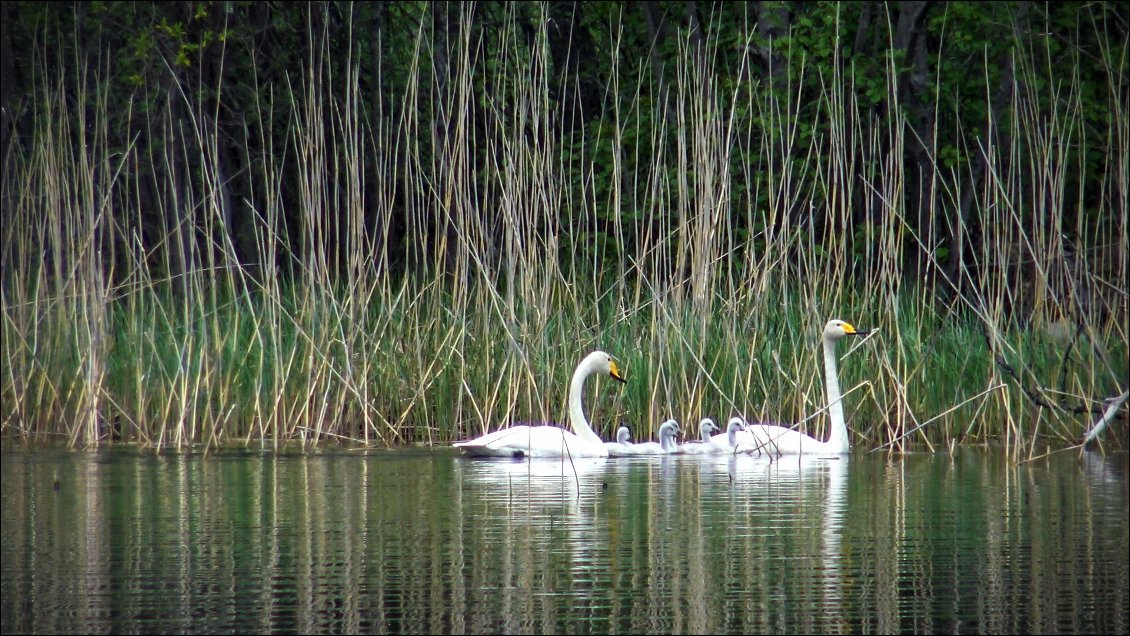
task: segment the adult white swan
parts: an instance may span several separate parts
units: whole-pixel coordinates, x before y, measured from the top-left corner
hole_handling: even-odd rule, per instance
[[[674,453],[679,450],[675,437],[681,430],[674,419],[668,419],[659,427],[659,436],[660,442],[648,442],[631,444],[621,449],[610,451],[609,455],[616,456],[657,455]]]
[[[582,406],[582,390],[585,379],[594,374],[603,373],[622,383],[626,382],[611,355],[602,351],[595,351],[583,359],[575,370],[569,387],[568,412],[572,432],[553,425],[519,425],[484,435],[474,439],[453,444],[469,456],[502,457],[605,457],[609,453],[603,441],[591,428],[584,414]]]
[[[749,424],[744,432],[738,434],[739,447],[738,452],[763,453],[774,455],[818,454],[822,455],[843,454],[850,452],[849,436],[845,421],[838,378],[835,348],[836,342],[844,336],[867,334],[867,330],[858,330],[844,320],[832,319],[825,325],[822,338],[830,434],[827,441],[821,441],[798,431],[780,426],[765,424]]]

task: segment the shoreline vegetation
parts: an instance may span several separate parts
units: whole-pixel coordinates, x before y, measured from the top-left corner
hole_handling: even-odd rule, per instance
[[[879,331],[839,349],[852,450],[928,451],[994,443],[1024,458],[1078,444],[1128,386],[1128,156],[1126,9],[1113,2],[1069,5],[918,3],[807,6],[756,15],[732,5],[597,5],[444,3],[312,4],[289,10],[187,3],[71,6],[4,3],[24,95],[4,98],[0,439],[6,444],[139,445],[147,448],[447,445],[515,422],[564,421],[567,382],[578,360],[597,347],[613,354],[629,382],[591,381],[584,404],[596,432],[609,441],[622,421],[644,440],[669,416],[687,426],[706,416],[792,423],[818,438],[826,437],[819,332],[830,317]],[[1125,405],[1097,439],[1104,448],[1126,448]],[[996,31],[975,31],[994,10]]]

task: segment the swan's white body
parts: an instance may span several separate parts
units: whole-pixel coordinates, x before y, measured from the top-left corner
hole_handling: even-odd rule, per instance
[[[850,323],[833,319],[826,324],[822,338],[830,434],[827,441],[821,441],[798,431],[780,426],[765,424],[748,424],[744,432],[737,433],[738,451],[753,454],[762,453],[770,455],[834,455],[850,453],[850,442],[845,420],[838,378],[835,345],[840,338],[849,335],[861,335],[868,332],[856,330]]]
[[[687,454],[709,454],[721,452],[726,450],[715,445],[713,440],[712,433],[719,430],[711,418],[703,418],[700,422],[700,429],[701,441],[687,443],[679,447],[679,452]]]
[[[728,423],[726,432],[711,436],[710,443],[716,448],[716,452],[732,452],[740,445],[739,435],[747,429],[742,418],[734,416],[730,419]],[[747,441],[752,442],[752,437]]]
[[[595,351],[582,360],[574,372],[569,388],[568,413],[572,431],[551,425],[528,426],[524,425],[515,426],[454,444],[469,456],[497,457],[608,457],[608,450],[604,442],[591,428],[584,414],[582,406],[582,390],[584,382],[591,374],[604,373],[621,382],[625,382],[611,356],[603,351]]]
[[[609,454],[615,456],[656,455],[674,453],[679,450],[675,438],[679,431],[679,426],[675,420],[669,419],[660,426],[659,431],[660,442],[648,442],[632,444]]]
[[[617,430],[617,437],[616,442],[605,442],[605,446],[610,456],[623,455],[629,453],[628,447],[632,446],[630,431],[627,426],[621,425]]]

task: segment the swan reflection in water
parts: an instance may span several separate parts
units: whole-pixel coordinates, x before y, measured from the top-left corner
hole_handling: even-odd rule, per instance
[[[606,487],[607,458],[533,458],[514,460],[460,458],[456,460],[454,513],[460,520],[456,525],[472,538],[466,545],[477,546],[463,557],[473,568],[497,572],[502,581],[515,581],[542,571],[552,563],[568,563],[569,576],[576,576],[606,560],[606,535],[596,522]]]
[[[822,554],[830,571],[838,571],[842,533],[845,516],[850,460],[849,456],[835,456],[795,455],[776,458],[758,457],[739,453],[685,457],[690,461],[697,463],[703,488],[713,490],[728,489],[714,496],[730,496],[735,505],[747,505],[766,514],[787,508],[794,515],[798,505],[808,508],[820,506],[822,539]]]
[[[579,457],[571,460],[567,458],[534,458],[511,460],[458,458],[456,475],[461,500],[473,508],[467,513],[476,514],[502,506],[512,515],[524,516],[531,513],[527,521],[535,525],[541,524],[551,517],[563,517],[574,520],[589,512],[604,487],[608,460],[604,458]]]
[[[535,458],[510,460],[461,458],[456,461],[461,468],[458,472],[465,484],[469,485],[476,493],[491,496],[504,495],[508,496],[527,491],[531,495],[545,494],[565,485],[575,492],[578,486],[599,486],[609,460],[605,458],[578,457],[574,458]]]
[[[630,579],[642,572],[679,568],[678,581],[703,578],[707,564],[738,555],[773,560],[763,547],[784,541],[809,547],[813,559],[807,559],[801,576],[814,577],[822,606],[833,607],[843,600],[841,589],[846,568],[841,546],[847,502],[848,457],[791,456],[775,460],[731,453],[694,455],[672,454],[600,459],[595,458],[504,460],[458,458],[456,471],[459,525],[471,538],[456,543],[479,546],[463,557],[472,567],[499,572],[502,581],[513,581],[545,569],[551,563],[564,564],[560,580],[588,580],[597,575],[615,580]],[[692,528],[714,530],[689,533]]]

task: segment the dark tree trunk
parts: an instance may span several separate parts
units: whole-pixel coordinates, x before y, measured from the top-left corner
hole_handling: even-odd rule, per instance
[[[914,133],[904,135],[906,141],[903,174],[905,192],[906,218],[913,219],[915,233],[927,247],[934,244],[936,234],[931,213],[934,169],[932,155],[934,150],[933,131],[934,127],[933,104],[929,89],[930,77],[926,52],[925,19],[930,3],[925,1],[901,2],[893,42],[894,51],[902,53],[906,69],[897,80],[899,94],[891,100],[891,105],[902,104]],[[921,281],[928,271],[929,257],[922,245],[913,240],[906,242],[906,251],[903,255],[903,274],[912,280]],[[898,118],[900,113],[892,110],[888,116]]]
[[[4,178],[8,177],[8,162],[10,145],[17,125],[15,114],[22,90],[17,71],[9,26],[13,18],[11,14],[12,3],[0,3],[0,169]],[[0,271],[10,273],[9,261],[18,262],[21,256],[15,251],[23,249],[19,242],[5,238],[0,244]],[[12,228],[12,214],[15,209],[14,194],[8,187],[3,189],[3,198],[0,202],[0,227]],[[0,281],[1,285],[8,281]]]
[[[664,18],[660,13],[656,2],[650,0],[642,3],[646,19],[650,41],[649,46],[649,59],[658,89],[658,97],[657,102],[663,110],[669,124],[674,124],[675,113],[669,107],[669,88],[665,78],[664,65],[660,51],[660,47],[668,35]]]
[[[970,172],[963,181],[959,207],[949,225],[948,241],[951,247],[947,260],[943,267],[943,273],[953,286],[944,286],[947,292],[954,287],[959,294],[968,281],[960,275],[963,267],[975,278],[980,276],[980,268],[976,261],[967,259],[965,255],[979,253],[986,229],[978,227],[973,220],[977,218],[977,193],[981,191],[988,166],[988,157],[983,148],[971,147],[968,152],[972,158]],[[991,119],[1000,123],[1006,120],[1005,111],[1011,106],[1014,81],[1014,71],[1010,46],[1003,53],[999,63],[1002,70],[1000,82],[993,94]],[[1002,148],[1009,147],[1007,133],[998,127],[995,138],[990,138],[990,125],[987,120],[982,126],[977,138]],[[1014,19],[1016,29],[1021,29],[1031,3],[1021,1]]]
[[[433,48],[432,55],[434,84],[432,102],[435,116],[432,122],[433,168],[434,172],[431,176],[436,186],[436,191],[442,205],[434,207],[435,212],[425,212],[428,218],[426,231],[431,237],[423,244],[431,246],[432,254],[417,254],[418,264],[426,262],[437,264],[449,272],[453,269],[458,238],[450,218],[449,212],[454,204],[453,195],[452,171],[456,168],[452,164],[453,149],[451,145],[452,121],[455,114],[449,111],[455,99],[449,94],[454,90],[451,86],[451,42],[459,42],[460,21],[459,17],[460,7],[456,4],[444,2],[432,2],[431,7],[433,26]],[[457,12],[454,18],[451,11]]]
[[[757,34],[761,37],[761,42],[757,47],[756,52],[763,69],[762,76],[768,79],[772,90],[782,90],[782,79],[786,71],[786,66],[782,57],[777,51],[777,40],[789,34],[791,26],[791,16],[788,3],[776,1],[759,1],[754,3],[755,9]]]
[[[581,74],[581,62],[594,58],[594,47],[589,33],[582,25],[584,4],[576,2],[551,2],[548,7],[549,21],[547,32],[554,73],[551,77],[551,91],[554,82],[561,82],[555,92],[561,118],[560,132],[566,136],[580,129],[591,119],[599,113],[599,107],[602,99],[600,87],[590,74]]]

